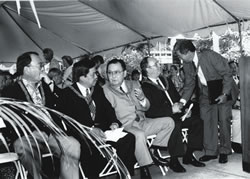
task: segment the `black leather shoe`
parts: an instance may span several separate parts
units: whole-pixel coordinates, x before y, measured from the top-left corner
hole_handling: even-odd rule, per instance
[[[183,164],[190,164],[196,167],[205,167],[205,164],[201,162],[199,162],[194,156],[188,157],[190,156],[184,156],[183,159]]]
[[[217,156],[207,155],[205,155],[201,157],[200,156],[199,161],[204,162],[215,159],[217,159]]]
[[[183,173],[187,171],[186,170],[179,162],[178,159],[176,160],[172,161],[174,160],[170,160],[169,166],[170,168],[171,169],[175,172],[179,173]]]
[[[242,153],[242,148],[241,144],[233,142],[231,144],[232,148],[235,153]]]
[[[151,155],[152,159],[154,162],[154,164],[159,165],[165,166],[169,166],[169,161],[168,163],[167,159],[163,159],[163,158],[159,156],[158,152],[157,152],[155,148],[153,151],[151,149]]]
[[[150,172],[147,166],[144,166],[140,168],[141,179],[152,179],[151,176]]]
[[[227,154],[220,154],[219,157],[219,163],[227,163],[228,161],[228,159]]]

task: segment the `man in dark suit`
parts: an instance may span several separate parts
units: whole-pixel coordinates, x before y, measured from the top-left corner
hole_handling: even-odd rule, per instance
[[[97,80],[97,76],[96,72],[95,63],[87,58],[89,57],[85,57],[78,62],[74,64],[73,69],[73,79],[74,83],[68,87],[63,90],[63,95],[60,97],[59,110],[73,118],[80,123],[86,126],[91,127],[93,132],[98,136],[105,139],[104,131],[117,128],[121,126],[121,124],[116,118],[115,112],[108,101],[105,97],[103,90],[100,85],[96,84]],[[110,144],[117,149],[117,153],[129,171],[132,176],[134,172],[133,168],[135,161],[134,155],[135,145],[135,136],[129,133],[126,136],[120,139],[116,142]],[[97,178],[99,173],[98,165],[101,159],[98,155],[93,148],[93,154],[88,154],[91,155],[87,160],[86,157],[87,153],[83,151],[83,167],[89,178]]]
[[[198,160],[203,161],[208,161],[212,159],[216,159],[219,153],[219,163],[226,163],[228,159],[227,155],[231,153],[231,144],[230,140],[231,136],[231,121],[232,115],[231,92],[233,80],[227,60],[217,53],[213,51],[209,50],[205,50],[201,52],[197,52],[195,47],[191,41],[187,40],[178,41],[175,45],[174,50],[179,58],[183,61],[183,65],[185,76],[185,81],[182,98],[180,101],[184,106],[186,102],[191,96],[196,85],[196,78],[198,75],[198,79],[200,106],[200,110],[201,118],[204,123],[204,138],[203,143],[205,151],[205,155]],[[216,95],[215,100],[215,105],[211,98],[213,93],[218,92],[219,85],[222,88],[218,95]],[[221,83],[216,85],[218,89],[212,89],[209,84],[216,81]],[[218,146],[218,125],[220,133],[219,142]]]
[[[183,122],[181,121],[181,117],[183,114],[179,109],[178,102],[180,98],[179,94],[173,84],[171,79],[167,79],[160,75],[161,73],[160,65],[156,59],[151,57],[145,57],[141,62],[141,67],[144,78],[142,82],[142,89],[146,96],[149,100],[151,105],[146,113],[146,117],[154,118],[161,117],[172,117],[175,122],[175,127],[170,137],[168,145],[169,152],[171,157],[170,160],[170,167],[173,171],[178,172],[186,172],[185,168],[179,163],[178,158],[179,156],[183,156],[185,152],[184,149],[184,145],[182,142],[182,135],[181,131],[184,126],[189,128],[190,135],[186,154],[183,158],[183,164],[191,164],[197,167],[202,167],[206,165],[196,160],[193,155],[193,151],[202,149],[202,122],[199,118],[187,119]]]
[[[21,161],[24,166],[33,177],[37,179],[42,179],[44,175],[41,169],[41,163],[39,153],[36,142],[33,138],[35,137],[37,141],[42,154],[45,152],[45,139],[54,154],[60,158],[61,162],[60,178],[69,179],[79,179],[79,167],[78,169],[80,154],[80,145],[78,141],[72,137],[68,137],[58,136],[50,134],[48,129],[43,126],[39,121],[34,119],[33,123],[34,122],[39,128],[42,132],[41,133],[35,129],[33,125],[30,125],[34,137],[28,137],[32,147],[31,149],[27,137],[18,138],[14,143],[14,148],[16,152],[19,156]],[[48,85],[47,84],[49,80],[46,75],[41,73],[41,60],[37,52],[26,52],[18,57],[16,65],[17,67],[17,73],[20,80],[18,80],[12,85],[6,88],[3,92],[3,96],[19,100],[24,101],[51,108],[55,108],[55,103],[53,95]],[[59,147],[57,141],[61,142]],[[43,78],[41,81],[41,76]]]

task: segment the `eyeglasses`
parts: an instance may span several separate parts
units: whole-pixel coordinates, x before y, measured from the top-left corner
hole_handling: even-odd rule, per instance
[[[40,65],[27,65],[30,67],[34,67],[40,70],[42,69],[44,65],[43,64],[43,63],[38,64]]]
[[[159,62],[155,62],[154,65],[148,66],[148,68],[159,67],[160,67],[160,66]]]
[[[109,76],[113,75],[117,76],[115,75],[119,75],[124,71],[108,71],[107,73]]]

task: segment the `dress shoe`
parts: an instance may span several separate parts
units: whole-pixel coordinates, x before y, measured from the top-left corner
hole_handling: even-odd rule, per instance
[[[152,179],[150,172],[147,166],[144,166],[140,168],[141,179]]]
[[[190,164],[196,167],[205,167],[205,164],[201,162],[200,162],[193,156],[184,156],[183,159],[183,164]]]
[[[218,156],[209,155],[205,155],[201,157],[200,156],[199,161],[204,162],[218,158],[216,157]]]
[[[170,160],[169,166],[170,168],[171,169],[175,172],[179,173],[183,173],[186,172],[186,169],[182,166],[178,160],[179,159],[175,160]]]
[[[242,148],[241,144],[233,142],[231,144],[232,148],[235,153],[242,153]]]
[[[169,166],[169,161],[168,163],[167,159],[162,159],[164,158],[160,157],[156,149],[152,150],[151,151],[151,155],[152,159],[154,162],[154,164],[164,166]]]
[[[227,154],[220,154],[219,157],[219,163],[227,163],[228,161],[228,159]]]

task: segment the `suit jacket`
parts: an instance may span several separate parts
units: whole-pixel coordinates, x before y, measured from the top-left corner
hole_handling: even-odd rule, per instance
[[[7,87],[3,90],[3,97],[13,98],[14,99],[29,102],[33,103],[32,99],[27,90],[25,86],[21,80],[14,83],[14,84]],[[41,83],[40,87],[39,85],[39,90],[41,94],[44,94],[44,96],[42,95],[43,100],[44,98],[45,104],[43,104],[47,107],[52,108],[55,106],[55,99],[48,85],[42,80]]]
[[[146,117],[152,118],[163,117],[173,117],[175,118],[180,117],[181,114],[173,114],[172,110],[172,106],[165,93],[163,88],[153,82],[148,78],[147,78],[142,81],[142,88],[144,93],[149,100],[151,105],[149,109],[145,113]],[[173,102],[174,103],[180,100],[180,96],[171,80],[160,76],[160,80],[167,90]]]
[[[120,122],[124,125],[132,124],[132,122],[137,118],[136,114],[139,116],[140,120],[144,120],[145,118],[144,112],[149,109],[150,104],[147,98],[146,97],[146,101],[145,106],[142,106],[139,101],[135,96],[134,89],[141,89],[139,82],[135,81],[124,81],[127,87],[127,94],[117,89],[115,89],[108,83],[106,83],[103,87],[105,95],[115,110],[116,115]]]
[[[116,123],[120,124],[120,123],[116,118],[115,112],[114,111],[107,99],[106,99],[102,88],[98,85],[95,86],[92,95],[92,99],[93,99],[96,106],[96,112],[94,121],[93,119],[92,119],[89,107],[83,96],[80,97],[78,94],[82,95],[81,94],[81,93],[76,83],[74,83],[71,87],[79,93],[77,94],[69,87],[65,88],[62,92],[62,96],[60,98],[58,106],[58,110],[67,115],[73,118],[80,123],[86,126],[90,127],[94,126],[99,128],[103,130],[103,131],[107,130],[112,123]]]
[[[14,83],[14,84],[7,87],[3,90],[3,97],[13,98],[14,99],[27,102],[33,103],[32,99],[22,81],[21,80]],[[39,88],[41,95],[44,100],[45,104],[46,107],[50,108],[54,108],[55,106],[55,99],[48,85],[42,80],[40,85]],[[41,130],[48,133],[50,132],[48,128],[43,124],[36,119],[33,120],[33,121],[39,128]],[[9,135],[13,135],[12,138],[13,142],[17,137],[13,131],[8,131],[13,134],[7,134]],[[32,130],[35,128],[32,125],[28,123]],[[12,127],[7,128],[10,129],[12,129]],[[33,116],[29,116],[32,118],[33,118]],[[7,126],[9,125],[7,124],[6,124]]]
[[[205,77],[206,81],[216,80],[221,79],[223,80],[223,86],[222,93],[230,94],[231,92],[233,80],[231,72],[227,60],[219,54],[213,51],[209,50],[204,50],[203,52],[199,53],[197,53],[198,57],[198,66],[200,66]],[[192,95],[195,87],[196,81],[196,77],[197,73],[192,63],[183,62],[183,67],[185,75],[185,83],[184,85],[182,98],[188,101]]]

